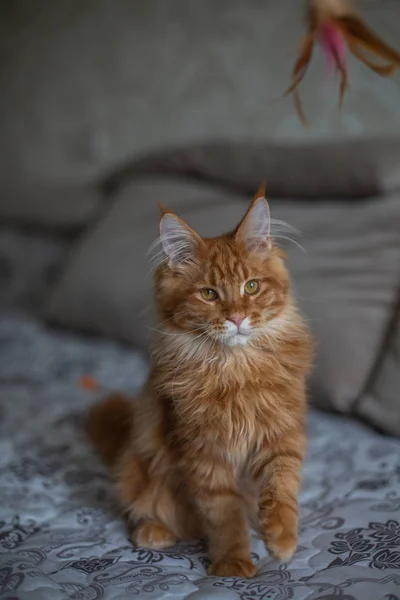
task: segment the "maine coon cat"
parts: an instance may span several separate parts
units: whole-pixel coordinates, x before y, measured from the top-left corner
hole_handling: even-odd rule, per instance
[[[284,255],[271,238],[269,207],[261,189],[241,222],[233,232],[210,239],[204,239],[174,213],[162,208],[160,232],[164,260],[156,269],[154,277],[155,300],[158,316],[157,334],[152,350],[152,364],[148,381],[139,397],[133,400],[119,396],[109,397],[92,409],[88,424],[89,435],[113,474],[120,503],[134,527],[133,540],[140,547],[161,549],[186,539],[206,538],[211,562],[209,574],[221,576],[251,577],[257,572],[250,555],[249,522],[256,527],[270,553],[278,559],[288,561],[297,547],[298,503],[302,461],[305,453],[306,380],[311,360],[311,343],[307,329],[293,302]]]

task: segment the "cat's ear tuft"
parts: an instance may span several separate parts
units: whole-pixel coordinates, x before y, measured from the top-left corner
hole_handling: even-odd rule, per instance
[[[270,213],[268,203],[265,196],[265,184],[257,192],[252,203],[244,217],[236,230],[236,239],[247,246],[250,251],[264,250],[271,248],[270,223]]]
[[[176,215],[167,211],[161,207],[162,215],[160,222],[160,240],[164,251],[168,259],[170,266],[178,266],[193,262],[197,251],[203,242],[200,236],[179,217]]]
[[[172,214],[168,209],[164,207],[161,203],[157,202],[157,205],[160,211],[161,215],[160,219],[163,215],[170,213],[171,214]]]

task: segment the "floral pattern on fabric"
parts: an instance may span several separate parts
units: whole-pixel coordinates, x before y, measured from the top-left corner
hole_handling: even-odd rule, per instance
[[[146,377],[147,365],[142,356],[116,343],[53,331],[21,314],[2,314],[0,324],[0,600],[110,600],[116,598],[223,600],[400,600],[400,441],[381,436],[357,422],[336,416],[311,412],[309,420],[309,452],[305,463],[301,507],[299,548],[290,565],[280,564],[269,557],[260,541],[252,536],[253,558],[259,569],[253,580],[211,578],[207,576],[208,556],[202,544],[182,545],[161,552],[136,548],[132,545],[126,525],[118,512],[109,476],[85,438],[84,427],[87,408],[102,394],[98,390],[83,390],[78,381],[85,373],[93,376],[103,390],[111,389],[135,393]]]

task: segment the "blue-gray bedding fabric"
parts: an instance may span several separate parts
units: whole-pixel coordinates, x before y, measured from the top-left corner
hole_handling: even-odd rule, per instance
[[[300,541],[298,551],[289,565],[278,563],[268,556],[261,543],[254,536],[252,548],[259,574],[252,580],[208,578],[207,573],[208,556],[201,545],[181,545],[163,552],[142,550],[132,546],[124,521],[119,517],[110,479],[83,435],[86,410],[103,393],[85,391],[79,385],[80,375],[91,373],[105,388],[135,392],[145,378],[147,366],[142,356],[134,351],[103,339],[93,339],[52,330],[23,313],[2,311],[0,323],[0,598],[10,600],[84,600],[136,598],[140,599],[249,600],[317,599],[322,600],[395,600],[400,598],[400,441],[382,436],[359,423],[343,417],[311,412],[309,420],[309,452],[304,468],[304,484],[301,498]]]

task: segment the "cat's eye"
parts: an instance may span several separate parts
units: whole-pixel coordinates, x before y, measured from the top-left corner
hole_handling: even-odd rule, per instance
[[[254,295],[259,292],[260,286],[260,282],[257,280],[249,280],[244,286],[244,291],[246,295]]]
[[[210,288],[204,288],[200,290],[201,297],[205,300],[209,302],[210,302],[214,301],[218,299],[218,295],[216,291]]]

